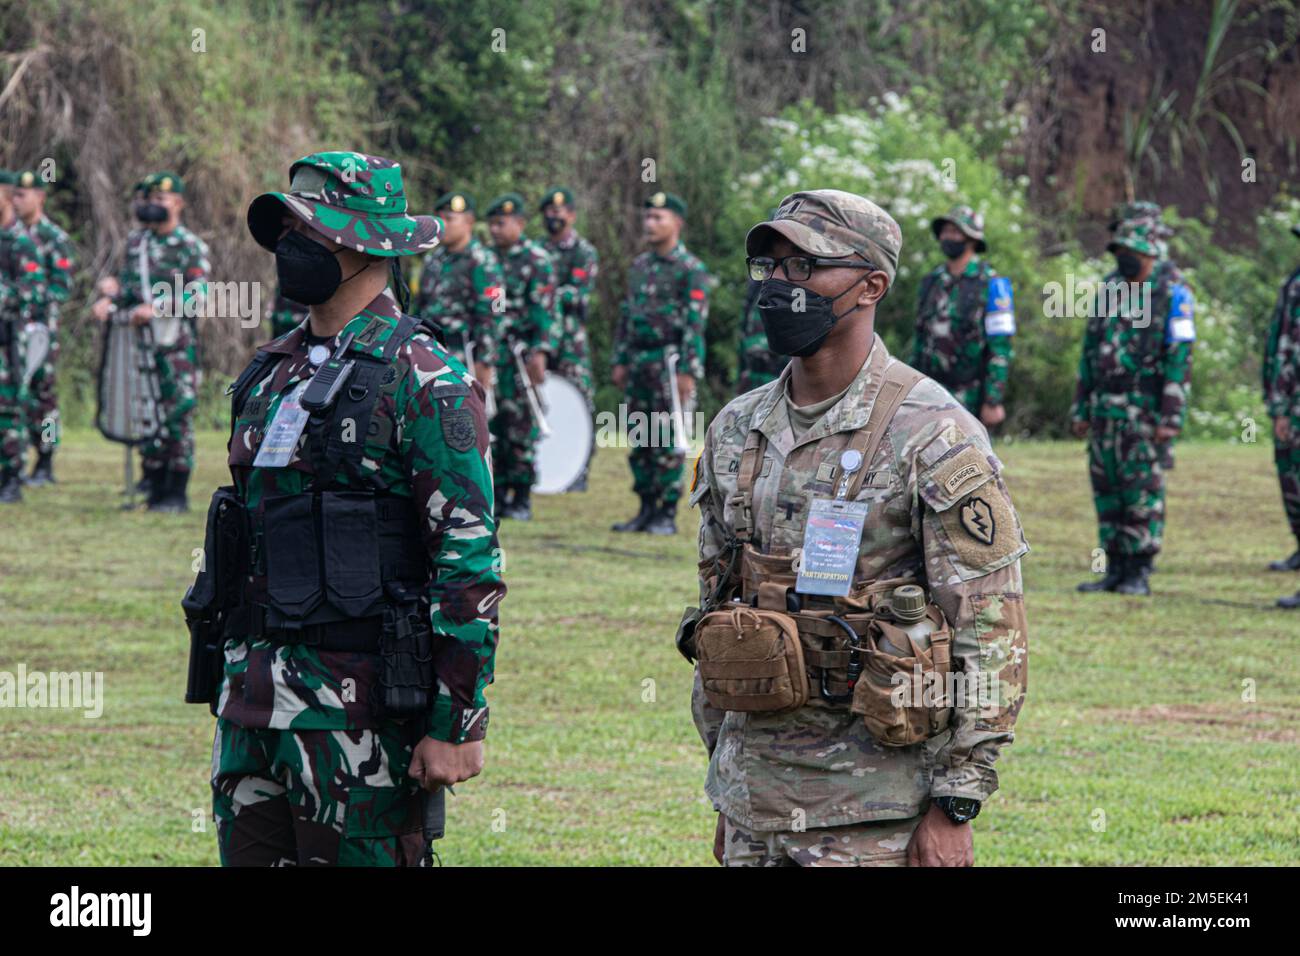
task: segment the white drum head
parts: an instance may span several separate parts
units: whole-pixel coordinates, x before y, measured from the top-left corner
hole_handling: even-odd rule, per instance
[[[582,475],[590,457],[594,433],[593,421],[583,393],[569,381],[555,374],[548,374],[538,390],[551,434],[538,442],[536,454],[536,475],[533,490],[540,494],[557,494],[565,492]]]

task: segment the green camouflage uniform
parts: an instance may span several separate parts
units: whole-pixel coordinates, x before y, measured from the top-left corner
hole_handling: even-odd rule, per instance
[[[1300,547],[1300,267],[1291,274],[1281,289],[1269,328],[1263,370],[1264,398],[1270,418],[1289,420],[1291,428],[1290,440],[1284,441],[1274,436],[1275,460],[1284,507],[1290,529]]]
[[[598,255],[593,244],[575,232],[562,242],[548,236],[543,246],[551,257],[555,272],[556,291],[555,298],[557,318],[559,325],[555,371],[578,387],[586,397],[589,408],[594,411],[594,388],[587,330],[588,310],[598,271]]]
[[[24,341],[23,326],[30,321],[38,321],[47,301],[47,283],[41,255],[35,244],[15,219],[8,227],[0,227],[0,486],[4,477],[20,472],[25,447],[27,390],[23,383]]]
[[[194,317],[199,302],[206,298],[210,266],[208,245],[182,224],[170,233],[161,236],[149,228],[137,229],[128,236],[126,253],[119,275],[120,290],[113,301],[117,309],[128,312],[142,303],[142,278],[139,267],[139,249],[146,243],[149,281],[153,287],[164,283],[167,287],[157,306],[164,315],[181,314],[180,333],[172,345],[155,347],[155,362],[160,384],[160,433],[140,447],[146,472],[167,471],[182,474],[192,471],[194,464],[193,414],[196,406],[199,374],[197,326]],[[178,280],[182,290],[182,304],[178,307],[170,301]]]
[[[625,395],[629,422],[645,415],[647,440],[633,445],[629,458],[636,494],[671,507],[680,499],[684,454],[675,451],[670,429],[658,427],[656,423],[669,420],[671,405],[666,360],[669,349],[678,350],[678,373],[693,376],[698,384],[703,380],[705,365],[705,331],[708,313],[708,296],[713,281],[702,262],[680,242],[664,256],[652,250],[641,253],[632,263],[628,276],[628,294],[621,304],[620,323],[614,340],[614,364],[628,368]]]
[[[469,244],[456,253],[440,246],[426,256],[419,279],[419,289],[412,308],[413,315],[442,332],[447,348],[468,363],[467,346],[472,344],[475,363],[493,364],[497,351],[493,304],[505,283],[499,262],[491,250],[476,238],[471,237]]]
[[[242,502],[259,517],[273,495],[307,495],[322,486],[357,491],[376,487],[412,502],[431,573],[422,591],[433,633],[434,684],[427,716],[396,719],[379,712],[381,657],[371,652],[322,651],[307,644],[279,644],[240,633],[227,640],[213,753],[212,785],[222,861],[227,864],[419,865],[428,861],[428,844],[422,832],[422,791],[408,773],[413,748],[425,736],[456,743],[484,739],[489,719],[484,688],[492,681],[499,633],[497,607],[506,590],[500,574],[483,391],[461,363],[421,329],[397,348],[394,377],[386,379],[365,442],[359,474],[316,475],[306,443],[301,442],[285,468],[255,466],[260,440],[287,393],[310,374],[306,328],[299,328],[264,349],[282,357],[254,386],[233,425],[228,461]],[[260,196],[249,210],[250,227],[264,249],[275,245],[281,202],[324,235],[377,256],[423,253],[437,242],[437,219],[408,216],[398,165],[381,158],[349,152],[308,156],[293,168],[328,171],[325,186]],[[402,317],[392,296],[382,292],[333,339],[356,334],[350,351],[380,355]],[[358,187],[382,190],[383,208],[351,192]],[[252,587],[268,580],[255,567]],[[338,175],[349,170],[354,184]]]
[[[787,358],[772,351],[756,305],[762,283],[749,278],[742,310],[740,345],[740,363],[738,379],[738,392],[743,393],[774,380],[788,362]]]
[[[1174,263],[1161,258],[1149,278],[1127,302],[1111,297],[1112,309],[1105,305],[1119,285],[1133,288],[1116,271],[1107,275],[1085,333],[1072,419],[1089,423],[1089,471],[1099,523],[1099,544],[1112,557],[1153,556],[1160,551],[1164,524],[1164,473],[1171,463],[1171,449],[1154,439],[1157,426],[1181,429],[1185,418],[1191,371],[1193,334],[1193,299]],[[1131,221],[1121,226],[1113,243],[1150,255],[1158,254],[1151,221]]]
[[[494,479],[499,494],[508,489],[531,489],[535,479],[535,454],[539,431],[530,411],[524,385],[520,382],[511,348],[516,340],[525,344],[525,358],[537,349],[551,356],[555,354],[556,323],[554,311],[554,271],[550,258],[541,245],[523,236],[510,249],[495,251],[504,279],[504,309],[497,314],[497,412],[492,421]]]
[[[272,338],[278,338],[284,335],[300,324],[309,316],[309,307],[286,298],[277,291],[268,314]]]
[[[50,343],[46,359],[34,373],[29,384],[28,409],[28,431],[30,442],[42,452],[49,452],[57,442],[59,433],[56,366],[59,353],[58,334],[60,305],[70,298],[75,264],[71,241],[67,234],[47,217],[43,216],[31,226],[19,223],[38,248],[48,283],[47,303],[38,319],[49,327]]]

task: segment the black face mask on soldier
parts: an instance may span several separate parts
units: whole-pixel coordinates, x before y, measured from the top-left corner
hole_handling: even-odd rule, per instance
[[[790,282],[773,277],[763,282],[756,305],[771,349],[781,355],[807,357],[818,351],[837,321],[854,309],[850,308],[840,315],[835,313],[833,307],[835,301],[853,291],[865,275],[835,297],[826,297]],[[801,309],[794,308],[798,301]]]
[[[329,300],[341,285],[364,270],[365,265],[344,280],[336,254],[296,230],[290,230],[277,244],[275,251],[276,269],[281,293],[287,298],[304,305],[320,304]]]
[[[564,219],[559,217],[551,217],[549,216],[544,219],[546,231],[554,236],[564,230],[566,223]]]
[[[959,257],[966,251],[966,244],[965,240],[956,240],[948,239],[940,241],[941,250],[947,259],[954,259]]]
[[[1125,278],[1130,279],[1135,278],[1141,271],[1142,267],[1142,263],[1137,255],[1125,252],[1116,254],[1117,271]]]
[[[166,207],[159,203],[144,202],[136,204],[135,213],[137,220],[145,224],[163,222],[167,220],[168,214]]]

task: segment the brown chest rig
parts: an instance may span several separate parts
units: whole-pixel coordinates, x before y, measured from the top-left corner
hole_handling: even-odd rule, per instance
[[[926,610],[931,629],[929,647],[918,647],[892,620],[890,597],[897,586],[919,583],[909,577],[855,581],[843,597],[802,596],[796,592],[796,553],[765,553],[754,545],[753,493],[768,441],[759,429],[750,428],[739,465],[736,492],[729,501],[734,517],[731,539],[717,559],[700,567],[711,591],[702,609],[689,608],[677,641],[682,652],[698,662],[705,696],[716,709],[747,712],[789,712],[817,699],[824,705],[861,715],[875,740],[888,746],[907,746],[929,738],[948,727],[950,708],[924,696],[918,687],[950,673],[950,631],[941,610],[932,603]],[[869,372],[884,378],[865,426],[854,432],[846,449],[861,453],[862,468],[840,476],[835,485],[836,497],[855,500],[891,419],[922,374],[899,362],[883,370],[884,357]],[[877,647],[882,638],[912,653],[901,657]]]

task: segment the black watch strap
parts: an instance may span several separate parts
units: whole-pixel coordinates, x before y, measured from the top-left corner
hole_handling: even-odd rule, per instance
[[[940,809],[953,823],[958,824],[970,822],[979,814],[981,807],[981,802],[972,798],[948,796],[934,797],[934,802]]]

